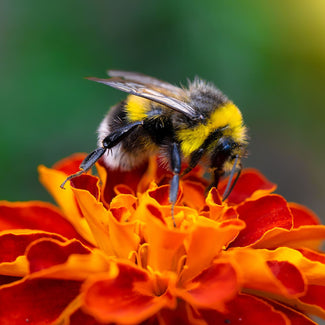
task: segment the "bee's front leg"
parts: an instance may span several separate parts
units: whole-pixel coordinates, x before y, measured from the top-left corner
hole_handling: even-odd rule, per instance
[[[73,178],[85,173],[92,168],[92,167],[102,156],[107,150],[112,148],[120,142],[134,130],[140,125],[143,125],[143,121],[137,121],[131,124],[128,124],[120,128],[106,136],[103,141],[103,147],[98,148],[89,154],[82,162],[79,167],[80,171],[67,177],[66,179],[60,186],[63,190],[67,181]]]
[[[169,196],[169,200],[172,205],[172,211],[171,211],[174,227],[176,227],[176,225],[174,217],[174,208],[179,190],[179,176],[181,168],[181,156],[179,144],[177,142],[173,142],[171,145],[170,150],[170,162],[172,171],[174,175],[171,181],[171,184]]]

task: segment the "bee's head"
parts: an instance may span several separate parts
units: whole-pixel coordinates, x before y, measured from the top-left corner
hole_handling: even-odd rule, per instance
[[[239,159],[245,155],[246,150],[245,146],[241,143],[237,143],[232,137],[222,136],[218,141],[214,147],[211,151],[210,158],[210,168],[213,170],[218,169],[216,170],[230,171],[234,164],[236,157]]]

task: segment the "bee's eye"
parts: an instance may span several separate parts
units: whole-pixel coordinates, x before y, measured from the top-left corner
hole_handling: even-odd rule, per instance
[[[226,153],[231,151],[232,149],[232,143],[229,141],[224,141],[219,145],[218,146],[219,151]]]
[[[233,140],[229,138],[226,138],[222,137],[218,142],[217,146],[211,156],[211,167],[214,168],[222,168],[225,162],[229,159],[232,154],[233,149],[235,144]]]

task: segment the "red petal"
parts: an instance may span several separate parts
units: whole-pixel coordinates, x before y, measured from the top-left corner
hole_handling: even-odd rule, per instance
[[[0,289],[0,323],[4,325],[18,325],[31,323],[37,325],[49,324],[56,320],[69,303],[79,294],[80,282],[74,281],[57,280],[51,279],[33,279],[19,282],[7,287]]]
[[[203,271],[189,283],[187,283],[185,289],[176,289],[176,294],[180,296],[189,303],[195,307],[208,308],[212,308],[221,311],[225,311],[225,304],[237,294],[238,288],[237,276],[233,268],[230,264],[222,263],[218,263],[211,266]]]
[[[308,225],[319,225],[320,223],[319,219],[318,218],[315,214],[315,213],[310,210],[302,205],[295,203],[290,202],[292,203],[288,203],[288,205],[290,209],[293,216],[294,226],[294,228],[297,228],[301,226]]]
[[[28,245],[39,238],[50,237],[54,239],[61,240],[60,236],[40,232],[38,233],[31,233],[29,234],[3,234],[0,238],[0,263],[7,262],[11,262],[15,261],[17,257],[25,254],[25,251]]]
[[[61,243],[57,241],[52,240],[44,239],[45,240],[39,241],[30,247],[27,254],[27,257],[30,263],[30,272],[36,272],[54,265],[65,263],[71,254],[88,254],[91,252],[83,246],[78,241],[74,241],[67,243]]]
[[[70,223],[64,219],[59,210],[54,206],[47,203],[35,201],[28,202],[17,202],[13,203],[7,202],[1,202],[0,207],[0,230],[13,229],[25,229],[42,230],[47,232],[59,234],[69,239],[76,238],[82,240],[81,238]]]
[[[272,192],[276,189],[276,185],[265,178],[261,173],[254,169],[244,169],[242,173],[232,191],[227,200],[228,205],[233,205],[238,204],[255,195],[267,194]],[[218,188],[221,194],[223,193],[227,185],[228,179],[227,177],[226,179],[222,180]]]
[[[11,283],[15,281],[17,281],[21,279],[21,277],[9,276],[4,275],[0,275],[0,286],[2,286],[2,285]]]
[[[194,325],[206,325],[206,323],[197,312],[195,312],[191,305],[182,300],[178,300],[177,305],[177,309],[164,309],[159,312],[158,317],[160,325],[179,325],[183,324]]]
[[[301,274],[297,268],[292,264],[288,262],[284,261],[278,261],[272,260],[274,261],[267,261],[267,264],[273,273],[277,278],[287,289],[289,294],[295,295],[295,294],[304,292],[305,286],[304,280]]]
[[[253,201],[248,201],[238,207],[237,211],[240,219],[246,223],[246,228],[242,230],[231,246],[246,246],[254,243],[263,236],[264,233],[276,227],[286,229],[292,229],[292,216],[285,200],[280,195],[267,195]]]
[[[118,169],[114,170],[107,167],[103,167],[102,163],[100,162],[99,172],[102,179],[103,185],[103,194],[105,202],[109,203],[116,194],[114,190],[115,186],[121,184],[126,184],[132,189],[133,193],[137,193],[137,186],[146,170],[147,170],[148,166],[149,165],[145,164],[131,171],[121,171]]]
[[[171,300],[167,293],[157,296],[154,293],[152,287],[153,283],[146,271],[127,264],[118,263],[119,273],[117,277],[113,278],[103,275],[102,278],[97,277],[86,286],[84,292],[84,305],[85,311],[93,316],[99,321],[104,322],[123,323],[128,324],[130,323],[135,324],[145,320],[158,312],[161,308],[169,305],[167,302]]]
[[[97,322],[93,317],[89,315],[84,313],[81,309],[78,310],[70,316],[70,320],[69,325],[101,325],[102,323]]]
[[[63,172],[68,175],[70,175],[76,173],[79,169],[79,167],[82,162],[86,156],[86,154],[82,153],[76,153],[66,158],[61,160],[55,164],[54,164],[52,168]]]
[[[97,199],[99,198],[99,190],[100,192],[99,185],[99,180],[97,177],[89,175],[82,175],[80,176],[72,179],[71,182],[71,186],[74,188],[82,190],[87,190],[93,196]]]
[[[169,196],[169,189],[170,189],[168,185],[164,185],[159,187],[158,187],[148,192],[149,196],[156,200],[160,205],[170,205]]]
[[[325,294],[325,286],[317,285],[309,285],[307,289],[307,290],[306,294],[302,297],[299,299],[305,303],[318,306],[325,310],[325,298],[324,300]]]
[[[208,324],[214,325],[217,324],[246,325],[258,324],[269,325],[288,325],[288,321],[284,315],[280,312],[276,310],[270,305],[266,302],[253,296],[245,295],[240,295],[226,305],[228,312],[223,314],[216,311],[210,310],[201,310],[201,314]]]

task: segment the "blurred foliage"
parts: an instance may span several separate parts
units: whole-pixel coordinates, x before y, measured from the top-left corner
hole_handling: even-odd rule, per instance
[[[325,156],[324,143],[325,29],[325,2],[321,0],[273,0],[221,1],[215,0],[195,1],[179,0],[151,1],[147,0],[93,1],[79,0],[49,2],[13,0],[3,0],[0,5],[0,113],[0,135],[1,155],[0,166],[0,198],[9,200],[50,199],[37,180],[37,165],[42,164],[49,166],[71,153],[81,151],[88,152],[96,147],[96,128],[109,107],[126,95],[82,78],[86,76],[104,77],[106,69],[113,68],[138,71],[175,83],[182,82],[197,75],[216,83],[241,109],[251,132],[250,156],[243,164],[258,168],[280,186],[278,191],[290,200],[306,204],[321,216],[325,216],[323,203],[325,191],[323,163]]]

